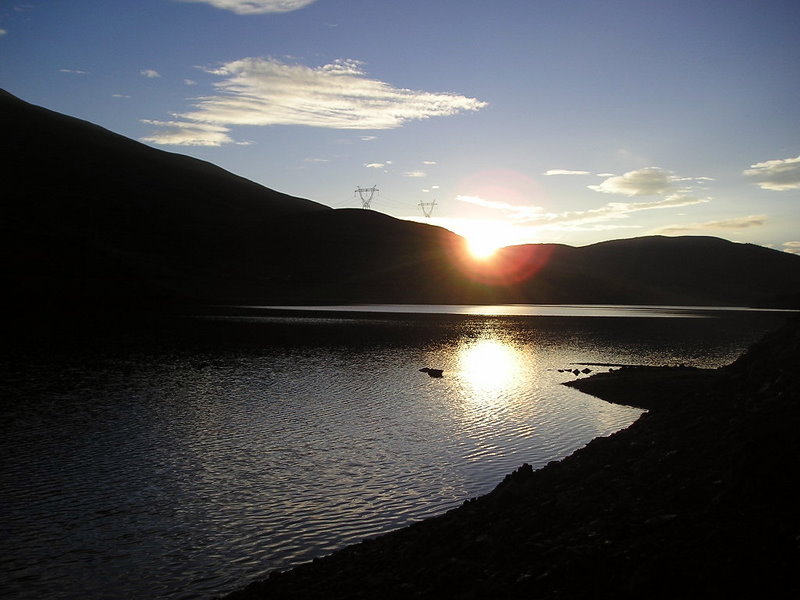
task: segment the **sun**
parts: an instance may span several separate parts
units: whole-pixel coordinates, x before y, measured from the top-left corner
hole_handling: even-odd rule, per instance
[[[502,247],[502,243],[488,236],[470,236],[466,238],[467,240],[467,249],[472,257],[479,260],[486,260],[493,256],[498,249]]]
[[[509,233],[506,227],[496,223],[490,222],[480,222],[466,231],[463,235],[467,243],[467,249],[469,253],[474,259],[481,260],[487,260],[493,256],[497,250],[508,245]]]
[[[506,221],[494,220],[461,219],[458,228],[454,227],[450,230],[458,235],[452,248],[453,263],[460,272],[468,278],[485,286],[513,286],[531,278],[546,265],[555,246],[531,241],[533,232]]]

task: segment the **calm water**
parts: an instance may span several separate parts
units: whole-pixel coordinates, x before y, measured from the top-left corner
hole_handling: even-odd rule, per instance
[[[632,423],[641,411],[608,404],[560,385],[574,375],[557,372],[576,363],[689,364],[712,367],[730,362],[753,340],[783,322],[780,313],[598,307],[460,309],[436,307],[361,307],[367,314],[286,312],[276,316],[260,310],[238,309],[149,327],[76,335],[70,343],[30,345],[9,349],[3,368],[0,452],[0,596],[12,598],[208,598],[233,590],[275,569],[291,566],[358,540],[434,515],[491,490],[504,475],[526,461],[537,467]],[[444,377],[436,380],[417,370],[425,366],[445,369]]]

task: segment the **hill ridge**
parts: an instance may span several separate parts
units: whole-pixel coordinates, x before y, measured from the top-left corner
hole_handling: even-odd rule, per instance
[[[311,304],[379,302],[480,304],[509,303],[660,304],[800,307],[800,256],[708,236],[651,236],[606,241],[577,247],[560,244],[528,244],[501,249],[492,261],[478,264],[467,256],[464,239],[445,229],[359,209],[336,209],[267,188],[204,161],[152,148],[91,123],[27,103],[4,91],[0,96],[0,116],[8,157],[2,168],[7,189],[15,191],[3,197],[1,230],[7,300],[20,306],[47,304],[54,296],[73,306],[118,303],[149,306],[204,303]]]

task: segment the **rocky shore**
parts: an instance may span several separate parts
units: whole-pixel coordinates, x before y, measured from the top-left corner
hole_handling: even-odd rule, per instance
[[[525,464],[489,493],[445,514],[353,546],[259,582],[227,596],[227,600],[274,599],[477,598],[726,598],[736,596],[771,598],[800,598],[800,320],[794,319],[759,342],[732,365],[711,371],[684,367],[631,367],[574,381],[567,384],[608,401],[646,408],[648,412],[630,427],[611,436],[596,439],[567,458],[535,471]]]

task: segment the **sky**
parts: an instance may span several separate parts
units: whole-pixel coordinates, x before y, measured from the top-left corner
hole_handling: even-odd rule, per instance
[[[370,205],[372,210],[445,227],[490,246],[532,242],[554,242],[581,246],[606,240],[653,235],[710,235],[800,254],[800,2],[791,0],[0,0],[0,87],[28,102],[84,119],[154,147],[203,159],[275,190],[338,208]]]

